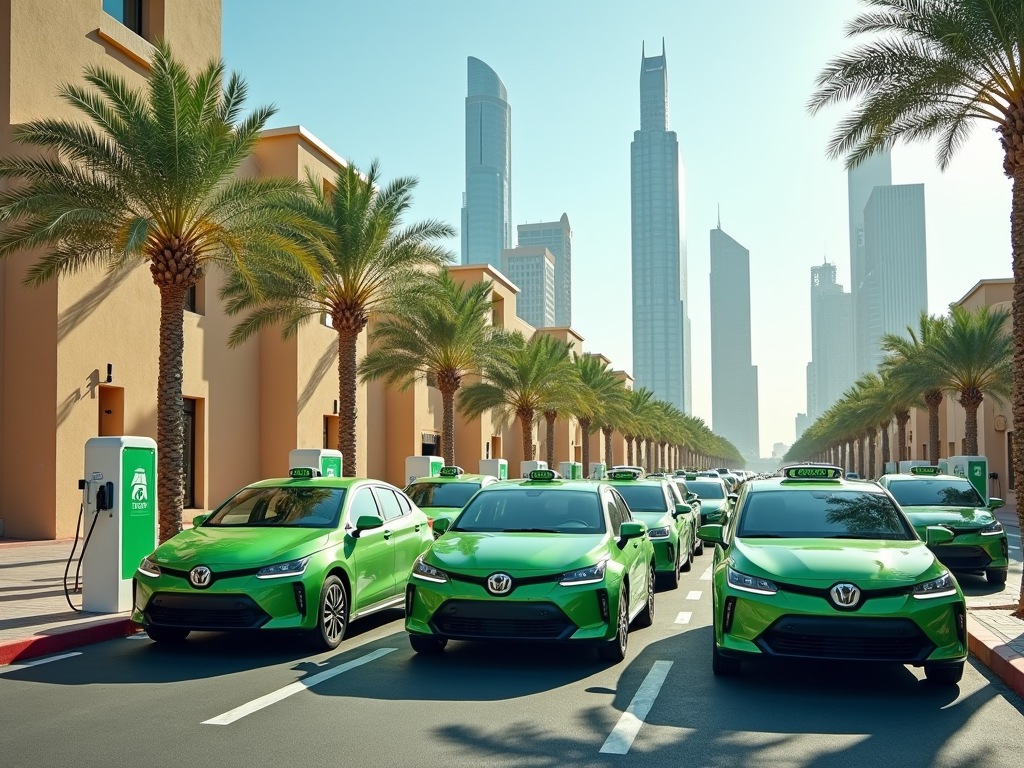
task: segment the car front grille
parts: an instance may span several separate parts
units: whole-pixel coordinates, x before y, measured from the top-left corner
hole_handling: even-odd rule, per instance
[[[569,638],[578,627],[553,603],[524,603],[489,601],[448,600],[436,611],[431,621],[432,630],[439,635],[456,639],[560,640]]]
[[[924,660],[935,648],[914,622],[908,619],[785,616],[779,619],[757,639],[756,643],[763,652],[773,656],[841,660],[862,660],[910,663]]]
[[[152,625],[204,630],[257,629],[269,621],[271,617],[251,598],[245,595],[183,594],[158,593],[152,597],[144,613],[148,622]]]
[[[954,570],[961,569],[966,570],[986,568],[993,561],[986,550],[979,546],[973,545],[943,545],[934,547],[932,551],[940,562]]]

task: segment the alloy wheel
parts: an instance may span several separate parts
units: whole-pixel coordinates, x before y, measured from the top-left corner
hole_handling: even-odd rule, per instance
[[[332,583],[327,587],[323,603],[322,621],[325,637],[331,643],[338,643],[343,638],[346,627],[346,601],[343,587],[337,583]]]

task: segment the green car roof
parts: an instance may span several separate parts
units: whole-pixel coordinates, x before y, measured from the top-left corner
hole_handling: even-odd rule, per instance
[[[359,482],[374,481],[368,478],[354,478],[320,477],[308,479],[286,478],[275,478],[262,480],[244,487],[249,488],[292,487],[316,487],[339,488],[348,488]]]
[[[489,478],[495,479],[493,475],[471,474],[463,474],[456,477],[429,476],[421,477],[412,480],[409,484],[425,482],[455,483],[464,482],[475,482],[480,483]]]

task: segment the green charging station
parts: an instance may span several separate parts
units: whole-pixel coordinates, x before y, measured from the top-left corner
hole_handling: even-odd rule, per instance
[[[289,470],[300,467],[307,467],[319,469],[322,477],[342,477],[343,460],[342,453],[334,449],[296,449],[289,452]]]
[[[952,456],[946,460],[949,473],[966,477],[977,490],[984,500],[988,501],[988,467],[987,458],[982,456]]]

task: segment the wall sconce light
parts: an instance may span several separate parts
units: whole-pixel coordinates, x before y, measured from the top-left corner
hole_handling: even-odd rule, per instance
[[[337,415],[339,412],[339,407],[338,400],[334,400],[333,403],[333,414]]]
[[[112,383],[113,379],[113,367],[112,363],[108,363],[107,366],[106,383]]]

